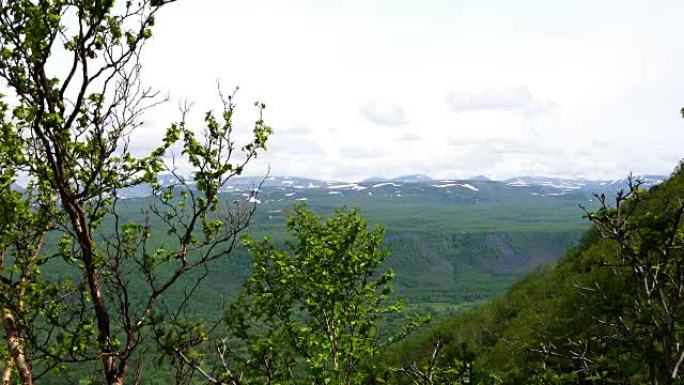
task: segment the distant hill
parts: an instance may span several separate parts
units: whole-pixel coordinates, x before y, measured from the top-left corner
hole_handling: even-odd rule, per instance
[[[627,178],[611,180],[590,180],[582,178],[570,179],[556,178],[537,176],[520,176],[501,181],[509,186],[524,187],[537,187],[547,189],[547,194],[560,193],[568,193],[574,191],[580,191],[592,193],[604,193],[608,195],[614,195],[617,191],[628,188],[628,182]],[[634,177],[641,180],[643,188],[648,189],[663,182],[668,176],[650,175]]]
[[[364,179],[359,183],[374,183],[385,182],[389,181],[389,179],[381,177],[372,177]]]
[[[392,195],[398,198],[416,196],[416,187],[423,195],[429,191],[438,192],[447,200],[466,201],[504,201],[513,196],[559,197],[566,200],[574,200],[578,202],[588,202],[594,199],[593,194],[601,194],[612,195],[627,187],[627,179],[608,180],[568,179],[537,176],[523,176],[511,178],[501,181],[493,181],[483,176],[477,176],[466,180],[440,179],[436,180],[422,174],[416,174],[389,179],[378,177],[368,178],[356,183],[319,180],[311,178],[286,176],[254,177],[238,177],[231,179],[223,189],[224,192],[233,192],[242,194],[260,187],[263,190],[277,188],[281,191],[289,190],[287,197],[297,197],[288,200],[303,198],[317,190],[324,191],[332,195],[357,194],[364,190],[370,189],[362,194],[372,196],[374,189],[381,188],[384,195]],[[152,195],[152,190],[146,184],[120,191],[121,198],[138,198]],[[668,177],[656,175],[646,175],[638,178],[643,181],[643,187],[647,189],[660,183]],[[162,186],[167,186],[176,180],[171,175],[161,175],[159,181]],[[185,177],[186,184],[193,185],[191,177]]]
[[[397,177],[390,180],[397,182],[410,183],[424,183],[429,182],[433,180],[432,178],[426,175],[422,174],[411,174],[413,175],[408,175]]]
[[[479,175],[472,177],[467,180],[480,181],[491,181],[491,179],[486,176],[482,175]]]

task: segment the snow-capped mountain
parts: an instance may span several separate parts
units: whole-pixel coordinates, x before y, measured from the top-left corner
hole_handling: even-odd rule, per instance
[[[502,182],[509,186],[520,187],[529,187],[534,186],[551,190],[557,190],[554,192],[561,192],[584,191],[594,193],[600,193],[613,194],[622,189],[628,189],[628,178],[612,180],[590,180],[582,178],[572,179],[555,178],[534,176],[522,176],[504,180]],[[634,179],[640,181],[642,187],[647,189],[663,182],[668,177],[655,175],[646,175],[644,176],[635,176]]]
[[[222,192],[233,195],[238,199],[251,200],[255,203],[271,200],[280,201],[297,201],[312,200],[322,197],[336,197],[348,199],[352,201],[362,199],[402,199],[407,201],[436,200],[447,202],[467,202],[504,201],[512,199],[545,199],[554,198],[581,202],[592,201],[594,193],[612,195],[628,187],[627,179],[609,180],[568,179],[533,176],[522,176],[499,181],[494,181],[482,176],[468,179],[433,179],[423,174],[416,174],[391,179],[381,178],[369,178],[359,182],[328,181],[308,178],[285,176],[253,177],[234,177],[222,188]],[[149,196],[153,192],[149,186],[142,185],[122,191],[119,195],[125,198],[133,198]],[[655,175],[647,175],[639,178],[644,188],[649,188],[662,182],[667,177]],[[163,187],[175,183],[176,179],[170,175],[160,175],[159,182]],[[192,187],[193,183],[190,177],[185,177],[186,183]],[[254,198],[255,194],[259,196],[258,200]]]

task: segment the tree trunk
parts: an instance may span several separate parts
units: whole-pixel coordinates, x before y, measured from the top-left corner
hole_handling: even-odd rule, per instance
[[[3,309],[3,318],[6,340],[12,358],[16,366],[17,371],[22,384],[27,385],[33,385],[33,380],[32,369],[29,360],[26,358],[24,349],[20,341],[20,335],[14,314],[8,309]]]
[[[125,370],[121,371],[117,369],[115,360],[112,355],[111,342],[111,333],[109,312],[107,308],[100,280],[99,272],[96,265],[94,251],[95,247],[93,238],[87,225],[86,217],[83,208],[73,202],[65,204],[72,226],[77,237],[85,268],[85,274],[96,317],[98,330],[98,340],[99,341],[106,380],[108,385],[123,385],[125,374]],[[72,198],[69,195],[63,194],[68,199]]]
[[[125,376],[115,375],[114,375],[111,380],[112,381],[108,381],[108,385],[124,385]]]
[[[2,385],[10,385],[12,370],[13,363],[13,359],[10,357],[6,360],[5,367],[3,368],[2,379]]]

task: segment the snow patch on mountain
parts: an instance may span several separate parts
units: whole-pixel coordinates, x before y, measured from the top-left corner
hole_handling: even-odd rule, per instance
[[[354,183],[352,184],[333,185],[328,186],[328,189],[342,189],[358,187],[358,185]]]
[[[383,182],[385,183],[380,183],[370,186],[373,188],[377,188],[387,186],[399,187],[402,185],[392,182]]]
[[[521,187],[525,187],[530,186],[530,184],[525,182],[521,179],[517,179],[511,182],[506,183],[506,185],[510,186]]]

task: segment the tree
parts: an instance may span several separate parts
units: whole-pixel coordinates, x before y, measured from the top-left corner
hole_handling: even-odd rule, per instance
[[[4,373],[8,376],[16,370],[22,383],[30,384],[44,372],[81,362],[101,361],[103,377],[107,384],[123,384],[151,328],[167,322],[157,310],[162,297],[186,275],[229,253],[253,214],[254,205],[240,202],[221,204],[218,191],[232,177],[241,174],[248,163],[264,149],[271,130],[259,117],[254,126],[252,139],[240,147],[233,139],[234,94],[221,99],[224,105],[219,118],[211,112],[206,113],[203,132],[193,131],[186,122],[188,108],[183,108],[180,121],[169,126],[159,147],[144,156],[136,156],[129,147],[131,132],[140,127],[143,114],[163,101],[154,90],[142,86],[140,56],[160,9],[176,0],[138,0],[117,4],[112,0],[0,0],[0,77],[11,94],[0,99],[0,224],[0,267],[6,348]],[[135,219],[119,216],[122,189],[149,185],[157,199]],[[178,142],[192,169],[192,181],[180,177],[168,154]],[[152,239],[152,228],[165,229],[176,241],[164,245]],[[42,273],[57,266],[72,278],[56,282]],[[165,187],[158,184],[158,173],[169,171],[176,181]],[[70,57],[70,65],[63,73],[54,60],[59,55]],[[146,284],[132,291],[131,283],[137,275]],[[20,178],[28,182],[25,191],[18,191],[15,182]],[[259,112],[266,106],[256,103]]]
[[[424,358],[425,362],[423,366],[416,362],[410,362],[406,363],[397,371],[408,379],[412,385],[436,385],[485,384],[496,383],[496,377],[491,376],[484,376],[479,373],[474,373],[473,368],[473,363],[474,355],[466,348],[464,344],[455,349],[452,345],[444,341],[444,337],[437,334],[438,335],[432,336],[432,350],[428,356]]]
[[[214,384],[274,384],[278,383],[357,384],[372,371],[366,371],[368,365],[372,366],[381,349],[402,336],[383,335],[380,329],[382,316],[400,311],[400,303],[390,301],[392,272],[388,270],[382,271],[381,266],[387,254],[382,245],[384,231],[381,226],[369,231],[367,222],[356,209],[350,211],[338,210],[331,217],[324,220],[301,205],[287,220],[287,228],[295,238],[283,249],[274,247],[269,239],[257,240],[248,237],[244,239],[252,257],[252,272],[241,295],[230,308],[225,319],[228,330],[220,338],[210,339],[215,349],[205,350],[202,346],[178,345],[179,341],[205,341],[208,337],[204,330],[168,329],[160,339],[169,352],[180,357],[183,362],[204,375],[205,379]],[[408,326],[407,330],[418,326],[417,322]],[[206,355],[213,350],[219,355]]]
[[[629,190],[617,194],[614,206],[610,206],[605,196],[598,196],[600,209],[587,215],[603,238],[615,244],[615,257],[605,256],[614,263],[605,266],[613,268],[619,276],[627,278],[631,286],[629,302],[622,315],[611,323],[611,333],[641,348],[645,364],[648,368],[650,383],[655,384],[672,384],[681,382],[681,366],[684,359],[684,349],[680,342],[684,336],[682,328],[682,318],[684,311],[684,201],[681,184],[682,172],[679,168],[668,183],[657,187],[648,193],[640,189],[640,182],[629,177]]]

